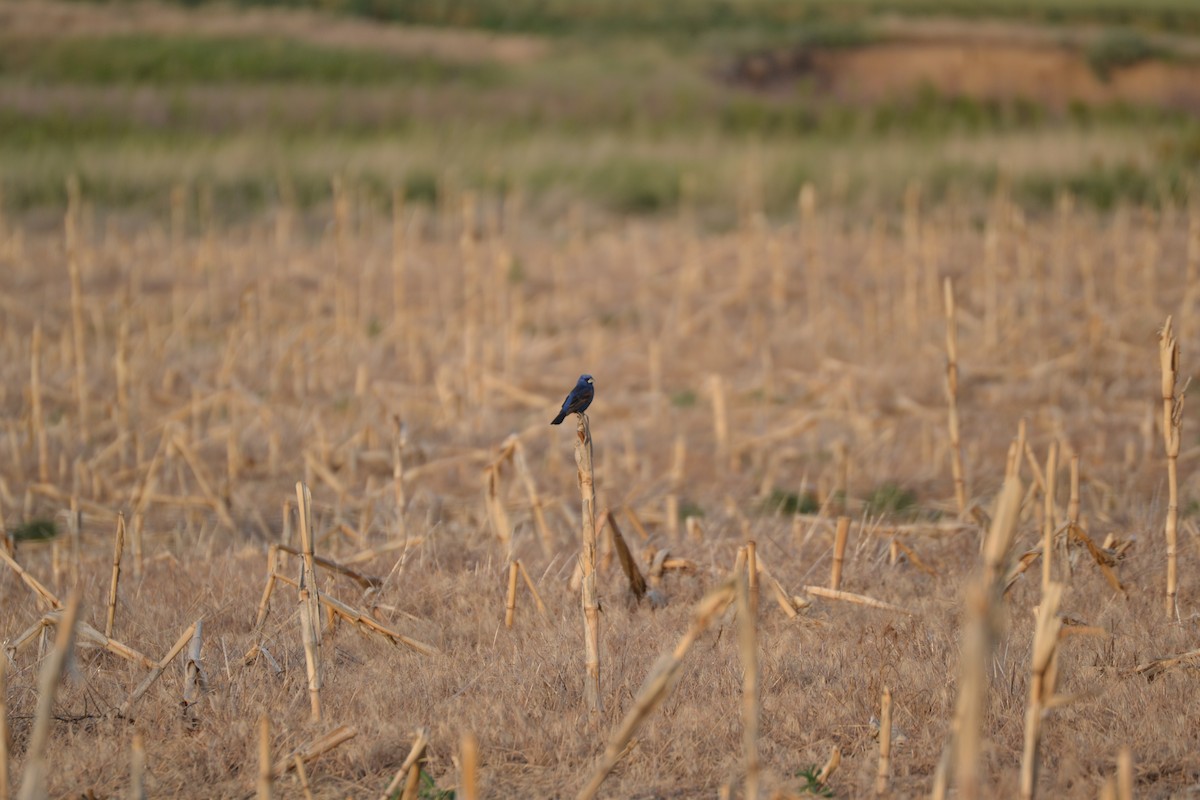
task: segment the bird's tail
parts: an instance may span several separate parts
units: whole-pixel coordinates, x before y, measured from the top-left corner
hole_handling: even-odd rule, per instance
[[[561,411],[557,416],[550,424],[555,425],[561,424],[564,420],[568,413],[567,411]]]

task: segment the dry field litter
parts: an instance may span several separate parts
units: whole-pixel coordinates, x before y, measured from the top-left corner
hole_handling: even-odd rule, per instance
[[[914,186],[903,208],[868,214],[836,207],[806,187],[790,220],[766,220],[747,202],[735,230],[703,233],[690,217],[624,223],[573,211],[536,221],[519,204],[459,192],[436,208],[380,205],[339,183],[327,213],[303,218],[285,208],[258,221],[222,227],[188,189],[175,191],[159,222],[108,220],[74,190],[61,227],[0,223],[0,509],[3,519],[0,797],[793,797],[797,796],[1172,797],[1200,785],[1200,703],[1196,702],[1196,440],[1181,401],[1200,343],[1200,207],[1125,208],[1101,217],[1062,199],[1056,213],[1029,219],[1000,193],[989,208],[924,207]],[[580,372],[597,377],[588,423],[547,424]]]

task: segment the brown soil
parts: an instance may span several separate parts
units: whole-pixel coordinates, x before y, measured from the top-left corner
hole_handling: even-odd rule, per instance
[[[906,97],[926,87],[943,94],[990,100],[1029,100],[1059,110],[1076,101],[1099,106],[1116,103],[1200,111],[1200,64],[1190,59],[1170,62],[1151,60],[1113,70],[1101,77],[1080,51],[1074,47],[1024,39],[1006,41],[995,37],[938,40],[924,39],[893,41],[853,48],[816,48],[752,56],[736,65],[733,80],[761,87],[790,87],[801,81],[809,81],[819,94],[846,101],[872,103]]]
[[[1200,65],[1145,62],[1112,72],[1107,80],[1101,78],[1082,55],[1068,50],[1031,45],[956,43],[929,44],[901,42],[856,50],[818,53],[813,60],[816,73],[828,78],[831,92],[874,102],[927,84],[945,93],[989,99],[1030,99],[1056,108],[1077,100],[1096,105],[1117,102],[1200,109]]]

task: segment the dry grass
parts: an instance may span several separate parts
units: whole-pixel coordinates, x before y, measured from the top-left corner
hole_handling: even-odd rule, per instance
[[[130,542],[117,586],[116,637],[152,661],[186,644],[202,619],[204,693],[181,713],[187,667],[177,659],[131,703],[148,669],[80,640],[76,667],[58,687],[47,744],[50,796],[126,793],[136,734],[143,734],[146,796],[245,797],[267,784],[277,796],[345,797],[377,797],[401,771],[418,729],[429,729],[422,769],[445,789],[469,771],[481,797],[570,797],[579,792],[657,661],[687,630],[692,608],[726,576],[747,540],[777,603],[787,606],[831,569],[837,507],[851,517],[839,583],[846,592],[911,611],[911,615],[816,596],[795,617],[767,602],[757,618],[757,754],[763,795],[800,790],[798,773],[842,754],[829,783],[839,796],[866,796],[883,773],[895,797],[927,794],[954,715],[964,598],[979,572],[979,545],[1008,463],[1009,442],[1024,417],[1032,452],[1056,445],[1062,470],[1079,457],[1078,498],[1040,496],[1041,476],[1024,495],[1012,552],[1036,548],[1047,516],[1075,520],[1095,549],[1079,550],[1059,611],[1103,632],[1059,643],[1056,693],[1072,699],[1041,722],[1038,786],[1043,797],[1095,797],[1130,747],[1137,797],[1169,797],[1200,781],[1192,659],[1162,659],[1194,649],[1196,449],[1184,440],[1179,456],[1178,623],[1165,620],[1164,477],[1155,330],[1172,313],[1184,369],[1200,344],[1194,295],[1185,279],[1187,210],[1027,220],[1002,201],[977,219],[959,207],[859,220],[809,195],[803,225],[767,226],[749,210],[739,231],[699,238],[680,222],[621,224],[575,215],[547,229],[480,202],[465,231],[460,203],[402,220],[404,259],[393,259],[390,219],[344,205],[329,227],[258,221],[225,231],[177,214],[176,226],[104,224],[84,203],[74,224],[79,293],[73,314],[66,245],[61,230],[0,231],[0,503],[7,525],[81,509],[80,537],[16,544],[27,579],[0,564],[0,638],[16,638],[76,588],[83,600],[80,622],[105,629],[118,513],[129,521]],[[676,689],[645,717],[599,793],[611,797],[707,797],[744,779],[742,662],[737,628],[727,615],[698,637],[678,668]],[[665,608],[632,601],[625,571],[599,558],[601,714],[588,724],[579,594],[569,588],[579,546],[578,486],[569,431],[546,425],[563,392],[585,370],[598,380],[591,418],[597,508],[631,509],[628,545]],[[986,796],[1017,796],[1040,583],[1029,570],[998,603],[1001,621],[979,713],[984,740],[976,774]],[[299,558],[282,562],[261,632],[255,624],[268,545],[296,547],[295,481],[311,487],[314,554],[376,579],[365,584],[313,560],[321,607],[352,625],[321,617],[321,723],[312,722],[296,605]],[[28,766],[40,666],[52,651],[29,643],[8,665],[12,787]],[[942,278],[953,278],[957,314],[958,407],[967,513],[958,520],[947,426]],[[519,613],[505,629],[505,595],[514,558],[524,564],[548,614]],[[891,738],[882,774],[871,720],[890,689]],[[769,513],[773,493],[816,498],[820,513]],[[881,504],[887,485],[914,492],[916,509]],[[522,475],[497,457],[515,432]],[[379,627],[430,646],[422,652],[375,634]],[[492,531],[495,506],[508,521],[511,544]],[[36,389],[30,385],[34,330],[41,330]],[[1094,566],[1111,561],[1127,599]],[[975,268],[993,247],[992,275]],[[455,763],[463,741],[474,769]]]

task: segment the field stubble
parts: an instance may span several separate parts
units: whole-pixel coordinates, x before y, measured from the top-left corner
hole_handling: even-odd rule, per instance
[[[217,229],[179,190],[164,224],[107,225],[77,196],[61,232],[0,229],[3,446],[0,507],[10,530],[52,516],[64,532],[51,542],[19,540],[16,559],[60,599],[78,587],[82,622],[105,627],[118,511],[129,526],[110,636],[155,661],[202,619],[201,686],[170,658],[163,676],[130,704],[149,665],[84,646],[58,692],[48,748],[50,795],[115,796],[128,786],[132,736],[142,734],[149,796],[247,797],[256,787],[261,715],[268,717],[267,750],[276,759],[345,724],[355,735],[304,765],[314,797],[378,796],[405,760],[418,728],[429,729],[422,769],[442,789],[459,786],[459,741],[475,736],[482,796],[574,796],[656,661],[684,632],[692,605],[725,576],[749,539],[760,568],[758,727],[763,789],[795,793],[836,747],[843,761],[827,782],[839,796],[863,796],[876,786],[879,697],[891,691],[890,788],[898,797],[928,793],[955,713],[963,605],[1019,420],[1026,420],[1025,476],[1057,445],[1058,495],[1047,505],[1035,477],[1021,504],[1012,554],[1026,554],[1043,540],[1045,516],[1068,520],[1071,458],[1079,457],[1079,526],[1107,548],[1126,598],[1076,546],[1058,610],[1095,630],[1062,641],[1054,658],[1060,696],[1079,695],[1042,722],[1040,785],[1047,796],[1094,796],[1130,747],[1139,796],[1166,797],[1200,781],[1192,674],[1176,667],[1150,682],[1135,667],[1194,647],[1194,435],[1181,442],[1180,623],[1165,618],[1164,467],[1156,330],[1173,313],[1185,376],[1200,339],[1195,311],[1200,227],[1196,209],[1124,209],[1104,217],[1071,209],[1029,219],[1002,197],[978,214],[950,206],[922,210],[915,190],[906,208],[863,219],[807,195],[793,222],[775,225],[748,211],[734,232],[698,235],[686,219],[619,223],[572,214],[546,226],[472,195],[383,217],[338,191],[330,217],[310,227],[285,208],[258,222]],[[738,630],[727,613],[685,655],[676,687],[647,718],[600,792],[605,797],[696,797],[742,781],[743,674]],[[598,511],[611,508],[661,607],[631,601],[603,514],[599,566],[602,713],[590,719],[584,703],[583,615],[572,583],[580,526],[571,429],[546,424],[579,372],[595,374],[598,396],[590,411]],[[985,745],[978,767],[985,797],[1017,795],[1041,566],[1035,565],[1007,592],[981,713]],[[367,589],[317,563],[319,590],[429,649],[423,653],[346,621],[321,632],[321,722],[313,717],[291,586],[302,559],[285,555],[263,624],[255,626],[269,543],[298,544],[295,481],[312,488],[315,552],[371,577]],[[37,700],[37,634],[7,669],[13,775],[27,768]],[[945,388],[943,280],[950,277],[957,306],[958,409],[966,512],[956,510]],[[7,566],[0,573],[0,635],[10,644],[49,609]],[[806,596],[831,567],[839,513],[851,518],[834,586],[912,613]],[[512,628],[504,626],[510,558],[520,559],[547,612],[519,585]],[[277,792],[301,791],[295,769],[275,778]]]

